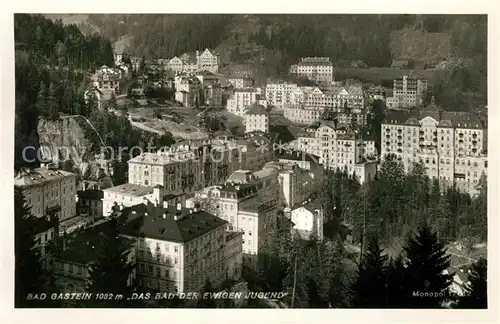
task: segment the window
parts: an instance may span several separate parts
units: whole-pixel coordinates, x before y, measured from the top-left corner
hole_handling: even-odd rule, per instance
[[[73,264],[69,264],[69,273],[73,273],[73,266],[74,268]]]
[[[178,246],[175,246],[174,248],[174,252],[176,252],[177,254],[178,250]]]
[[[153,267],[152,266],[148,266],[148,273],[151,273],[149,274],[153,273]]]
[[[174,264],[178,264],[178,258],[174,258]]]
[[[47,242],[48,240],[48,235],[46,232],[44,236],[44,241]]]
[[[158,266],[156,269],[157,278],[158,277],[162,276],[161,275],[161,270]]]
[[[160,261],[161,256],[158,252],[156,256],[157,261]]]
[[[145,180],[144,183],[147,187],[149,184],[148,180]]]
[[[82,274],[82,267],[80,266],[76,266],[76,273],[78,274]]]
[[[143,273],[145,273],[145,265],[144,264],[140,264],[140,271]]]

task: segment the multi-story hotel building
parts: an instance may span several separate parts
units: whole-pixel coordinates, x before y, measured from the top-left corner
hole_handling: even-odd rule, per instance
[[[245,118],[245,133],[253,132],[257,131],[265,133],[269,133],[270,126],[269,121],[269,113],[265,107],[261,105],[257,104],[253,104],[253,105],[249,107],[246,113]]]
[[[197,50],[196,53],[184,53],[179,57],[175,56],[166,63],[166,68],[177,73],[185,72],[190,73],[194,73],[198,71],[203,71],[205,70],[217,75],[220,64],[220,59],[219,55],[215,53],[210,51],[209,49],[206,49],[202,52]]]
[[[309,106],[329,108],[336,112],[343,112],[347,110],[351,112],[361,113],[365,106],[365,98],[361,85],[354,85],[348,87],[330,86],[323,89],[317,88],[307,94],[304,98],[304,106]]]
[[[333,65],[328,57],[307,57],[301,59],[298,64],[290,66],[290,73],[295,75],[319,82],[331,82],[333,79]]]
[[[254,269],[258,268],[259,253],[266,248],[270,238],[267,228],[271,229],[275,224],[276,208],[280,205],[281,197],[277,169],[270,167],[256,172],[245,170],[239,170],[233,173],[225,184],[206,188],[196,193],[194,198],[186,202],[188,207],[204,201],[210,201],[210,207],[202,203],[202,208],[212,209],[215,214],[229,222],[228,227],[229,231],[239,231],[243,233],[243,264]]]
[[[348,127],[335,121],[328,121],[324,120],[314,133],[304,134],[298,138],[292,145],[295,149],[309,153],[320,157],[320,162],[326,169],[335,169],[339,168],[346,171],[351,175],[355,174],[360,182],[370,181],[375,177],[377,164],[374,154],[374,142],[370,140],[365,141],[362,135],[352,130]]]
[[[76,215],[76,174],[56,169],[50,163],[35,169],[24,169],[18,172],[14,179],[14,183],[15,187],[20,187],[28,205],[31,209],[32,214],[36,217],[41,218],[47,216],[47,211],[60,209],[56,215],[61,222]]]
[[[227,101],[227,111],[237,116],[244,117],[248,107],[259,101],[260,97],[257,92],[256,88],[235,88],[232,95]]]
[[[278,172],[278,180],[281,190],[282,201],[287,208],[292,208],[306,201],[314,191],[318,188],[321,183],[323,174],[317,171],[320,170],[311,170],[303,169],[294,161],[274,161],[266,163],[265,168],[275,168]]]
[[[388,108],[411,108],[416,107],[422,105],[427,92],[428,86],[428,81],[425,79],[413,77],[410,75],[405,75],[400,78],[394,79],[393,84],[393,97],[390,97],[386,100]]]
[[[320,120],[326,108],[322,107],[314,106],[292,105],[293,106],[285,106],[284,111],[284,117],[294,123],[304,125],[310,125]]]
[[[232,172],[241,168],[243,159],[242,154],[245,146],[235,142],[215,139],[202,143],[191,142],[179,143],[173,146],[166,151],[160,151],[156,153],[144,153],[128,161],[129,169],[128,183],[144,186],[151,186],[160,185],[164,187],[166,192],[176,191],[191,192],[210,185],[214,185],[225,181]]]
[[[201,71],[205,70],[210,72],[214,74],[217,74],[219,70],[220,62],[220,56],[216,53],[207,49],[206,49],[202,52],[201,52],[197,50],[196,53],[196,62],[198,70]]]
[[[487,129],[483,122],[471,113],[461,112],[450,112],[442,111],[437,105],[432,104],[419,111],[410,112],[406,111],[388,111],[386,119],[382,125],[381,153],[383,158],[388,154],[395,154],[398,160],[402,162],[406,171],[410,170],[414,162],[422,162],[426,168],[428,176],[432,179],[438,179],[443,187],[455,185],[459,190],[473,195],[477,193],[476,187],[482,174],[487,174]]]
[[[201,292],[207,279],[216,287],[220,287],[223,282],[230,278],[238,280],[241,274],[241,263],[237,263],[241,258],[241,236],[226,232],[228,222],[203,210],[184,208],[179,204],[175,206],[157,206],[147,203],[126,208],[121,211],[124,224],[122,231],[123,235],[136,241],[135,249],[137,257],[137,281],[140,286],[148,289],[165,292]]]
[[[293,83],[270,83],[266,85],[265,92],[265,96],[268,104],[273,106],[279,109],[283,109],[287,105],[298,105],[303,103],[304,93],[298,85]]]

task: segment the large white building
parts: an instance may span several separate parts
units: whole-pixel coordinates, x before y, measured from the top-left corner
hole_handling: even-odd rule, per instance
[[[487,174],[487,129],[481,120],[471,113],[461,112],[452,112],[442,111],[437,105],[432,104],[419,111],[412,112],[402,111],[388,111],[386,119],[382,125],[381,153],[383,158],[388,154],[395,154],[398,160],[402,162],[407,172],[415,162],[422,162],[426,168],[428,176],[432,179],[438,179],[443,186],[455,185],[459,190],[473,195],[477,193],[476,187],[482,174]]]
[[[393,84],[393,97],[387,98],[386,103],[388,108],[410,108],[417,107],[423,104],[423,101],[426,95],[428,87],[428,82],[426,79],[415,77],[410,76],[412,75],[405,75],[400,78],[394,79]]]
[[[300,238],[300,239],[307,240],[313,239],[321,241],[324,237],[323,229],[325,220],[324,219],[323,207],[319,201],[305,201],[303,205],[292,210],[290,214],[290,219],[293,224],[292,229],[292,233]]]
[[[208,50],[210,49],[206,49],[202,52],[198,51],[196,51],[196,61],[198,70],[201,71],[205,70],[215,74],[217,74],[219,70],[220,62],[220,56],[216,53],[213,51]]]
[[[259,94],[255,88],[238,88],[234,90],[232,95],[227,101],[227,111],[237,116],[244,117],[248,107],[258,102],[260,98]]]
[[[296,106],[286,106],[284,109],[284,117],[294,123],[304,125],[310,125],[320,120],[324,113],[325,109],[324,107],[317,107],[298,105]]]
[[[128,161],[129,168],[128,183],[146,186],[162,185],[167,192],[175,191],[190,192],[225,181],[232,172],[241,168],[244,158],[245,145],[230,141],[216,139],[203,141],[187,141],[183,143],[178,143],[167,150],[156,153],[144,153]]]
[[[229,222],[228,229],[232,231],[239,231],[243,233],[243,263],[251,268],[258,269],[259,254],[267,246],[269,238],[267,229],[275,225],[276,208],[280,205],[281,199],[280,186],[278,180],[278,171],[270,166],[254,173],[248,170],[239,170],[233,173],[225,184],[206,188],[196,193],[194,198],[186,202],[187,206],[194,206],[201,201],[201,207],[206,209]]]
[[[265,168],[275,168],[278,172],[278,180],[281,190],[282,202],[286,208],[293,208],[300,204],[301,204],[308,200],[312,193],[318,189],[322,181],[323,170],[307,169],[301,168],[296,161],[286,161],[283,160],[279,161],[274,161],[266,163]]]
[[[305,94],[313,89],[313,87],[300,87],[296,84],[292,83],[270,83],[266,85],[265,92],[265,96],[268,104],[278,109],[282,109],[286,106],[297,105],[303,104],[304,100]]]
[[[31,209],[31,213],[38,218],[46,217],[52,210],[58,217],[60,221],[76,216],[76,179],[77,175],[72,173],[61,170],[57,170],[52,164],[47,164],[39,168],[33,169],[23,169],[17,173],[14,179],[14,186],[20,188],[25,198],[27,204]]]
[[[137,257],[137,281],[140,286],[155,291],[183,293],[181,292],[201,292],[207,279],[215,287],[219,287],[228,279],[238,280],[241,275],[241,236],[226,232],[227,221],[201,210],[184,208],[180,205],[170,206],[159,206],[149,203],[145,203],[123,209],[122,214],[124,225],[122,232],[125,236],[136,240],[135,250]]]
[[[328,57],[307,57],[301,59],[297,64],[290,67],[290,73],[299,77],[303,77],[314,81],[321,82],[333,82],[333,65]]]
[[[214,52],[213,52],[208,49],[206,49],[202,52],[197,50],[196,53],[184,53],[179,57],[175,56],[166,63],[166,68],[177,73],[185,72],[188,73],[195,73],[201,71],[208,71],[214,74],[217,74],[219,69],[220,63],[220,56]]]
[[[269,133],[270,126],[269,119],[269,113],[265,107],[261,105],[255,104],[250,106],[246,113],[245,118],[245,131],[246,133],[258,131],[258,132]]]
[[[355,174],[360,182],[371,181],[375,177],[377,169],[377,159],[374,141],[365,139],[362,135],[352,130],[346,125],[331,121],[324,120],[316,130],[300,136],[291,144],[295,149],[309,153],[320,157],[320,162],[326,169],[335,169],[339,168],[346,171],[351,175]]]

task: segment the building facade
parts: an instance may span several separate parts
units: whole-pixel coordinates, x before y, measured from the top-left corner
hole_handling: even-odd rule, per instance
[[[293,224],[292,231],[292,235],[297,236],[301,239],[306,240],[310,240],[312,239],[322,241],[324,236],[323,235],[324,217],[323,212],[323,208],[320,202],[316,201],[307,201],[301,206],[291,210],[290,219]]]
[[[333,65],[329,58],[325,57],[307,57],[301,59],[298,64],[294,65],[290,68],[290,73],[295,75],[298,77],[306,78],[318,82],[333,82]]]
[[[20,188],[33,215],[39,218],[46,217],[48,210],[60,208],[57,216],[61,221],[76,216],[76,174],[56,169],[51,164],[47,164],[39,168],[21,170],[16,176],[14,180],[14,186]]]
[[[410,170],[414,163],[422,162],[430,179],[438,179],[443,187],[448,187],[454,185],[460,190],[473,195],[477,193],[477,185],[482,174],[487,175],[487,129],[485,124],[473,114],[462,112],[447,112],[432,104],[417,112],[399,111],[389,111],[386,119],[382,125],[381,153],[383,158],[388,154],[394,154],[398,160],[402,162],[406,171]]]
[[[137,281],[140,286],[155,291],[179,293],[186,292],[201,292],[207,279],[215,287],[219,287],[230,277],[238,279],[241,273],[241,264],[237,264],[241,257],[241,250],[238,250],[238,239],[241,243],[241,236],[233,235],[226,232],[227,222],[220,218],[201,210],[184,208],[180,205],[161,207],[150,204],[140,204],[122,210],[122,216],[125,224],[122,231],[126,237],[136,240],[137,268]]]
[[[269,133],[270,128],[269,119],[269,113],[266,108],[257,104],[253,104],[255,105],[250,106],[246,113],[245,118],[245,133],[254,132],[258,132]]]
[[[428,82],[426,79],[415,77],[410,76],[412,75],[405,75],[400,78],[394,79],[393,84],[393,97],[387,98],[388,107],[399,108],[410,108],[417,107],[422,105],[428,89]]]
[[[260,98],[255,88],[235,88],[230,98],[228,98],[226,108],[228,112],[241,117],[244,117],[248,107],[258,102]]]

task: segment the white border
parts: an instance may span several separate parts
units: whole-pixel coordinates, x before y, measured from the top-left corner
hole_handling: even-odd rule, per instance
[[[500,216],[496,198],[500,197],[498,189],[499,174],[496,168],[498,162],[499,116],[499,62],[500,16],[495,8],[496,1],[439,1],[421,0],[361,1],[357,0],[341,1],[244,1],[240,3],[233,0],[204,1],[196,0],[174,2],[153,0],[143,1],[122,0],[105,2],[93,0],[81,1],[18,1],[2,3],[1,24],[1,88],[2,106],[0,110],[0,146],[1,150],[0,169],[0,204],[1,256],[1,315],[3,323],[60,323],[76,323],[103,322],[138,323],[164,320],[169,323],[181,321],[205,323],[209,321],[228,322],[261,322],[312,323],[354,322],[443,323],[495,323],[499,322],[498,301],[499,281],[496,275],[500,272],[498,266],[498,220]],[[488,265],[489,309],[484,311],[438,310],[352,310],[348,309],[330,310],[262,310],[258,309],[190,310],[160,310],[156,309],[106,310],[67,309],[59,310],[42,309],[30,310],[13,310],[14,267],[13,238],[13,179],[14,85],[13,13],[42,13],[232,13],[394,13],[489,14],[488,54],[489,158],[489,246]]]

